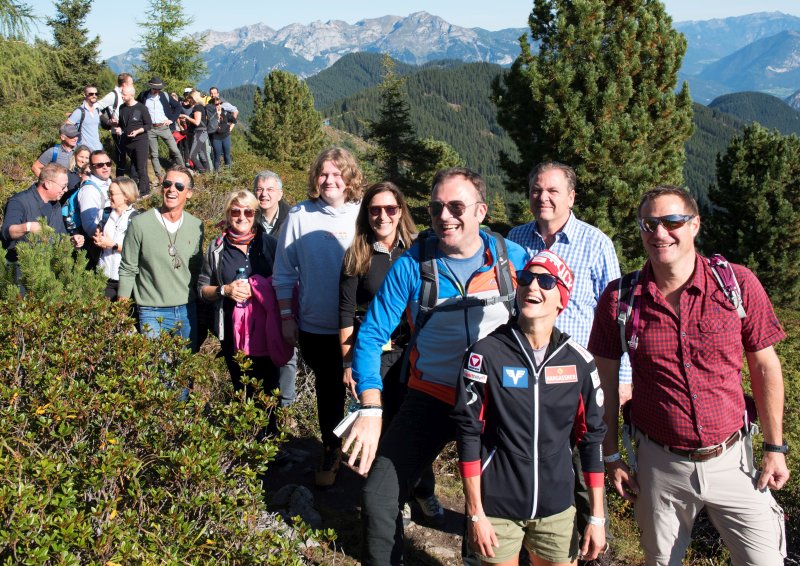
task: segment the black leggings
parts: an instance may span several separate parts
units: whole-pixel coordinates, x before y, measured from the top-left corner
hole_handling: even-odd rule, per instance
[[[319,423],[324,447],[340,447],[340,439],[332,432],[344,415],[345,388],[343,382],[343,373],[341,349],[338,334],[317,334],[300,331],[299,342],[300,349],[304,360],[314,373],[315,377],[315,388]]]
[[[149,153],[148,139],[146,134],[139,134],[134,141],[130,141],[126,144],[125,149],[126,154],[130,157],[131,163],[131,175],[138,183],[139,195],[142,197],[150,194],[150,187],[149,176],[147,168]]]

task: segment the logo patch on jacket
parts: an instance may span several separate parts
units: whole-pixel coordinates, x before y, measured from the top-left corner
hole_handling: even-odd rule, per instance
[[[503,366],[503,387],[512,388],[528,388],[528,370],[525,368]]]
[[[570,365],[566,366],[561,366],[545,367],[545,383],[548,384],[573,383],[578,381],[577,369],[575,365]]]
[[[463,375],[465,379],[478,382],[483,384],[487,383],[487,374],[477,372],[466,369],[463,370]]]
[[[471,353],[468,358],[467,369],[475,371],[480,372],[482,367],[483,356],[475,353]]]

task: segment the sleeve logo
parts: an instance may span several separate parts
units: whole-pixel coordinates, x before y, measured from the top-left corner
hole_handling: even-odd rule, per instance
[[[561,366],[545,367],[545,383],[548,384],[574,383],[578,381],[577,369],[575,365],[571,365],[567,366]]]
[[[464,379],[478,382],[483,384],[487,383],[487,374],[477,372],[468,370],[469,369],[464,369],[463,372]]]
[[[528,370],[525,368],[503,366],[503,387],[510,388],[528,388]]]
[[[482,367],[483,356],[480,354],[470,353],[468,358],[467,367],[468,369],[473,371],[480,372]]]

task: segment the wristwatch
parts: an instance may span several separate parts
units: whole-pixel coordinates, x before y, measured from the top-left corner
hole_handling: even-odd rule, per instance
[[[768,452],[775,452],[785,454],[787,454],[789,450],[788,444],[784,441],[781,445],[770,444],[765,442],[763,444],[763,451]]]
[[[483,519],[487,518],[485,514],[478,514],[474,515],[470,515],[469,518],[471,522],[476,523],[482,519]]]
[[[217,295],[221,298],[226,296],[225,293],[224,285],[220,285],[217,289]]]

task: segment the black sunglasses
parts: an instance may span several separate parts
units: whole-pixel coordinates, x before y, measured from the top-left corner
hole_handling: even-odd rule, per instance
[[[175,182],[166,179],[162,181],[162,188],[167,189],[174,186],[177,191],[181,192],[188,187],[184,183],[180,182]]]
[[[531,285],[535,278],[536,279],[540,288],[544,290],[551,290],[556,286],[559,281],[557,277],[548,273],[536,273],[526,270],[517,271],[517,280],[518,286],[522,286],[526,287]]]
[[[696,216],[694,215],[687,215],[673,214],[657,217],[644,217],[639,219],[639,223],[640,229],[644,232],[652,233],[656,231],[659,225],[663,225],[667,231],[671,231],[679,229]]]
[[[457,217],[461,217],[465,212],[468,207],[480,204],[480,202],[476,202],[468,205],[460,201],[453,201],[445,203],[438,201],[431,201],[428,206],[428,210],[431,216],[437,217],[441,215],[445,206],[452,216]]]
[[[105,161],[103,162],[97,162],[91,163],[91,166],[96,168],[105,167],[111,167],[112,165],[112,161]]]
[[[96,92],[90,92],[86,93],[86,96],[89,97],[93,96],[97,96],[99,94]]]

